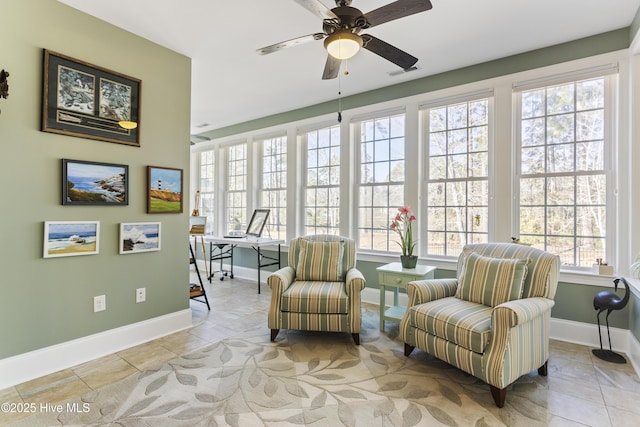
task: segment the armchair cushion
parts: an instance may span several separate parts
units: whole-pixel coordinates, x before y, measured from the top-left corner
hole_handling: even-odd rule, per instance
[[[410,308],[411,324],[416,328],[477,353],[483,353],[491,339],[491,314],[492,308],[485,305],[462,300],[454,297],[446,297],[415,306]]]
[[[493,307],[505,302],[521,298],[523,289],[524,280],[527,274],[527,265],[530,259],[514,259],[490,258],[471,252],[465,259],[459,279],[459,284],[455,296],[463,300]]]
[[[344,245],[342,241],[314,241],[303,239],[299,239],[300,251],[296,268],[296,279],[298,280],[335,282],[344,280],[342,268],[343,263]]]
[[[297,281],[294,285],[286,289],[282,295],[282,306],[281,310],[284,312],[309,313],[332,314],[348,314],[349,299],[346,293],[344,282],[301,281]]]

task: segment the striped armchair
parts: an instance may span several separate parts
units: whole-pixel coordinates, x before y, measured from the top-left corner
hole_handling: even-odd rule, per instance
[[[290,243],[288,259],[289,265],[273,273],[268,277],[267,282],[271,289],[271,301],[268,316],[268,326],[271,330],[271,341],[274,341],[280,329],[339,332],[350,332],[355,342],[359,346],[359,333],[361,329],[361,291],[366,284],[362,273],[355,268],[356,260],[355,240],[343,237],[330,235],[312,235],[294,239]]]
[[[554,304],[560,262],[558,257],[547,252],[527,246],[510,243],[467,244],[458,260],[457,278],[428,280],[410,282],[407,287],[409,304],[400,326],[400,336],[405,344],[405,355],[409,356],[416,347],[488,383],[495,403],[499,408],[504,406],[507,387],[521,376],[537,369],[540,375],[547,375],[550,312]]]

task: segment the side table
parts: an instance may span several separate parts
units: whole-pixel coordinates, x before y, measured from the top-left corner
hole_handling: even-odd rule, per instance
[[[407,283],[417,280],[433,279],[436,268],[432,266],[418,265],[412,269],[407,269],[403,268],[400,262],[393,262],[377,268],[379,275],[380,303],[380,330],[384,332],[384,326],[385,320],[397,322],[401,322],[407,307],[398,305],[398,293],[399,289],[406,289]],[[388,287],[393,288],[394,296],[393,306],[387,309],[385,302],[385,289]]]

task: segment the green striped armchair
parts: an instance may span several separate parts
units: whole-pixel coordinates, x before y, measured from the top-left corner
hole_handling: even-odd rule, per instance
[[[361,292],[365,285],[363,274],[355,268],[356,260],[355,240],[343,237],[330,235],[312,235],[294,239],[290,242],[287,266],[273,273],[268,277],[267,282],[271,290],[271,299],[268,317],[268,326],[271,330],[271,341],[274,341],[280,329],[339,332],[350,332],[355,342],[359,346],[359,334],[361,330]]]
[[[510,243],[467,244],[459,258],[456,278],[415,281],[407,284],[408,308],[400,326],[400,336],[405,344],[405,355],[409,356],[416,347],[488,383],[495,403],[499,408],[504,406],[507,387],[521,376],[537,369],[540,375],[547,375],[550,313],[554,303],[560,262],[559,257],[532,247]]]

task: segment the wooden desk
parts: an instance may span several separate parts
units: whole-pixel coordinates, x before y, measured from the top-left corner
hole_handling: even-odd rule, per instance
[[[406,286],[408,282],[418,280],[433,279],[436,268],[432,266],[418,265],[413,269],[404,269],[399,261],[378,267],[379,277],[380,299],[380,330],[384,332],[384,324],[385,320],[397,322],[401,321],[406,311],[406,307],[398,304],[398,292],[400,288],[406,290]],[[386,309],[385,298],[385,287],[393,287],[394,297],[394,304],[388,309]]]
[[[273,239],[265,237],[256,237],[250,236],[239,238],[234,238],[205,235],[204,240],[210,243],[210,253],[209,264],[211,277],[213,275],[212,262],[219,259],[222,267],[222,259],[230,259],[230,278],[233,278],[233,251],[235,247],[250,247],[257,253],[258,290],[260,294],[261,280],[261,269],[268,266],[275,265],[281,266],[281,246],[284,242],[284,240]],[[277,246],[278,257],[272,257],[265,255],[261,248],[269,246]],[[218,249],[219,253],[214,253],[214,247]]]

